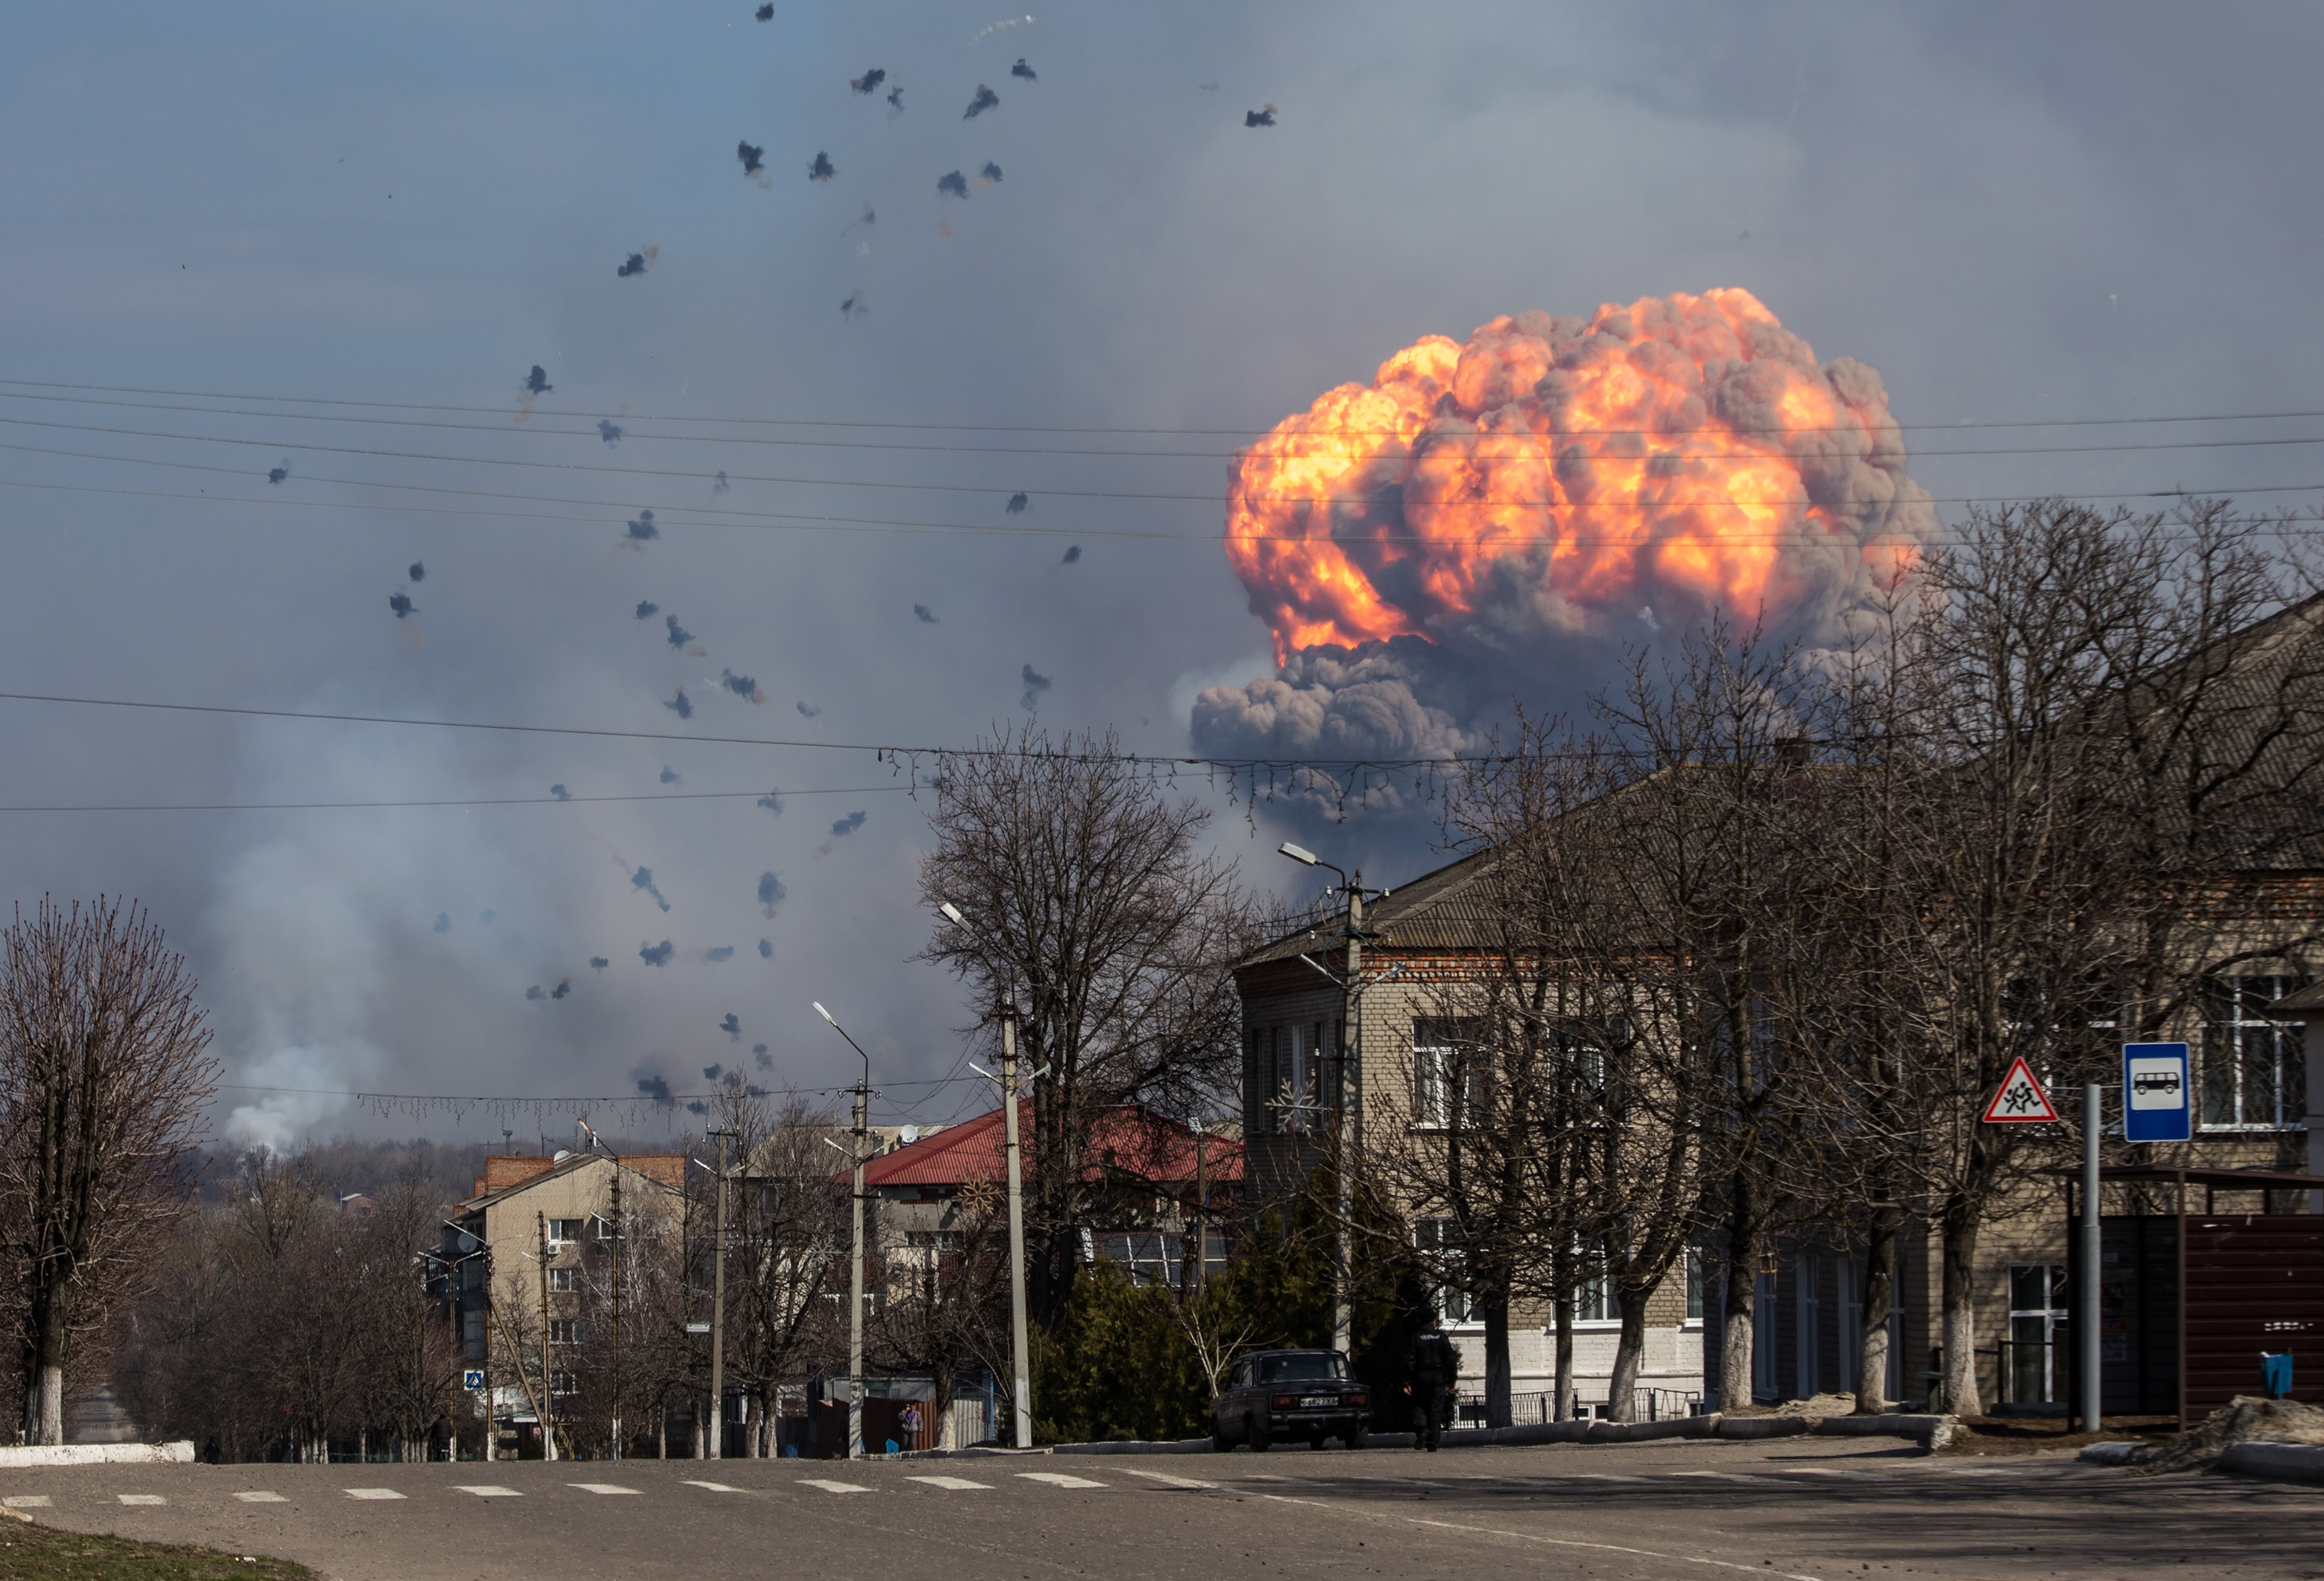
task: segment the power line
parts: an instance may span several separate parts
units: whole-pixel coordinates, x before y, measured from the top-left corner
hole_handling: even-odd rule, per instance
[[[909,790],[912,785],[884,785],[786,790],[776,789],[727,792],[671,792],[604,795],[254,803],[0,805],[0,813],[204,812],[420,809],[678,801],[865,794]]]
[[[1210,437],[1247,436],[1266,432],[1274,425],[1263,423],[1234,428],[1172,428],[1121,425],[1106,426],[968,424],[820,419],[752,418],[699,414],[659,414],[569,409],[532,408],[537,415],[628,421],[719,423],[750,426],[890,430],[900,431],[1114,434]],[[373,410],[463,413],[512,418],[521,409],[440,403],[371,401],[344,398],[270,395],[0,377],[0,385],[218,401],[230,400],[284,404],[335,406]],[[1901,431],[1980,430],[2037,428],[2066,428],[2316,419],[2324,417],[2324,410],[2293,410],[2094,418],[1960,421],[1949,423],[1897,423]],[[1660,430],[1633,428],[1563,430],[1577,435],[1647,435]],[[1857,428],[1812,430],[1787,429],[1748,431],[1858,431]]]

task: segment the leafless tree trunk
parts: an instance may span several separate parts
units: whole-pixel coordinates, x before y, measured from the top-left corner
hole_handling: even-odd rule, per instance
[[[217,1076],[206,1028],[181,958],[165,949],[161,931],[143,912],[109,901],[61,909],[44,898],[32,919],[19,914],[0,942],[0,1216],[10,1227],[23,1296],[18,1332],[28,1441],[62,1443],[64,1378],[73,1336],[92,1330],[147,1277],[155,1227],[178,1212],[188,1187],[186,1162]]]

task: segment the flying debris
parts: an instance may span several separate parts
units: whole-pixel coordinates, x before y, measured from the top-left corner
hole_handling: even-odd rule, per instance
[[[755,179],[762,176],[764,150],[762,146],[753,145],[745,141],[739,141],[736,153],[745,175]]]
[[[550,392],[554,388],[548,381],[544,368],[540,365],[532,365],[523,388],[523,393],[529,395],[536,395]]]
[[[695,639],[695,634],[682,627],[677,616],[671,615],[665,617],[668,644],[674,649],[684,651]]]
[[[762,938],[759,942],[759,952],[762,958],[770,959],[773,953],[773,948],[770,940]]]
[[[658,945],[650,946],[641,944],[639,953],[641,959],[649,966],[658,967],[664,966],[674,957],[674,947],[670,940],[665,939]]]
[[[938,618],[928,606],[923,604],[916,604],[913,607],[913,615],[920,623],[932,625],[939,624]]]
[[[756,800],[755,805],[779,816],[783,812],[783,807],[778,792],[770,790],[768,794]]]
[[[754,14],[757,20],[761,23],[771,22],[774,14],[774,5],[770,3],[760,5]]]
[[[662,911],[666,913],[671,910],[670,904],[659,890],[650,868],[640,866],[632,879],[633,890],[643,891],[654,899]]]
[[[650,1098],[659,1105],[669,1105],[675,1103],[666,1077],[656,1075],[637,1078],[637,1088],[640,1093]]]
[[[286,479],[289,475],[288,467],[279,466],[269,469],[267,479],[270,485],[278,485]]]
[[[1011,68],[1011,76],[1028,81],[1038,81],[1037,72],[1028,65],[1027,59],[1019,57]]]
[[[859,290],[851,293],[839,306],[844,319],[857,319],[869,314],[868,303],[864,292]]]
[[[862,810],[857,810],[833,823],[831,827],[831,834],[835,837],[850,835],[862,827],[867,819],[867,814]]]
[[[1245,127],[1272,127],[1277,125],[1276,106],[1269,103],[1261,110],[1246,112]]]
[[[888,74],[883,69],[873,68],[869,69],[862,76],[850,80],[850,87],[854,93],[863,96],[869,96],[877,90],[881,83],[886,80]]]
[[[654,513],[650,508],[640,511],[639,516],[627,522],[626,542],[641,543],[659,539],[660,534],[654,520]]]
[[[546,999],[547,994],[540,985],[532,985],[526,990],[525,997],[528,1002],[541,1001]]]
[[[561,783],[557,783],[550,786],[550,796],[560,802],[569,800],[569,794],[566,786]]]
[[[740,1028],[739,1017],[730,1011],[718,1024],[721,1030],[725,1031],[733,1041],[739,1042]]]
[[[659,246],[650,245],[641,251],[633,253],[617,268],[617,277],[624,279],[647,273],[650,264],[658,257]]]
[[[400,591],[391,595],[388,604],[400,622],[416,611],[416,605],[407,595]]]
[[[801,699],[795,705],[802,717],[810,719],[818,716],[822,710],[819,706],[813,706]]]
[[[735,949],[731,946],[712,947],[705,952],[705,959],[712,963],[722,963],[732,958]]]
[[[979,185],[989,185],[999,184],[1002,180],[1002,170],[996,162],[989,161],[982,165],[978,180]]]
[[[753,678],[736,674],[730,670],[722,671],[721,685],[726,689],[756,704],[763,704],[764,695]]]
[[[615,445],[623,437],[624,431],[621,427],[606,420],[600,420],[596,425],[600,439],[609,446]]]
[[[448,913],[439,912],[432,927],[432,931],[439,935],[450,932],[452,925]]]
[[[659,781],[665,786],[682,782],[683,776],[666,764],[659,774]]]
[[[1010,495],[1004,508],[1008,513],[1024,513],[1029,509],[1029,495],[1023,492],[1018,492]]]
[[[768,1045],[761,1043],[752,1045],[753,1059],[761,1069],[771,1069],[773,1062]]]
[[[936,187],[940,195],[966,199],[970,194],[965,178],[960,171],[954,171],[940,179]]]
[[[561,1000],[572,993],[572,980],[568,975],[560,979],[558,985],[550,993],[549,997],[553,1000]]]
[[[770,918],[773,917],[775,910],[786,898],[787,892],[778,874],[770,871],[761,874],[757,886],[758,900],[764,914]],[[770,954],[770,950],[762,948],[762,955]]]
[[[1028,662],[1022,667],[1021,679],[1025,689],[1019,705],[1028,711],[1037,709],[1039,697],[1049,689],[1053,683],[1052,679],[1038,673]]]
[[[988,109],[998,107],[1001,102],[998,96],[988,86],[980,84],[976,93],[964,115],[964,119],[975,118]]]
[[[659,606],[650,600],[642,600],[635,606],[634,615],[635,620],[643,621],[660,612]]]
[[[593,970],[603,971],[610,965],[609,958],[600,956],[590,957],[588,964]]]
[[[891,88],[885,99],[890,107],[890,120],[903,113],[904,107],[902,85],[899,84]]]
[[[714,495],[722,495],[729,491],[730,487],[725,473],[722,469],[716,475],[713,490]]]
[[[819,151],[808,169],[809,180],[816,181],[828,181],[837,173],[836,168],[832,162],[826,152]]]
[[[423,562],[414,561],[408,569],[408,577],[410,581],[416,583],[424,581],[426,574]]]
[[[662,706],[676,713],[682,720],[690,719],[694,711],[693,706],[681,687],[677,691],[673,699],[664,702]]]
[[[724,1070],[723,1063],[714,1063],[702,1068],[702,1074],[705,1079],[715,1082],[718,1080]]]
[[[1082,548],[1076,544],[1068,547],[1059,563],[1063,565],[1071,565],[1076,563],[1081,557]]]

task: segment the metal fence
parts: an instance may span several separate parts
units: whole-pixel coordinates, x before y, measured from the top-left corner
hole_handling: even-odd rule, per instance
[[[1640,1386],[1632,1391],[1633,1421],[1655,1421],[1704,1414],[1702,1392]],[[1546,1424],[1554,1420],[1555,1400],[1554,1391],[1545,1391],[1513,1394],[1511,1425],[1524,1426]],[[1462,1392],[1458,1402],[1458,1423],[1462,1426],[1484,1426],[1488,1413],[1482,1393]],[[1610,1400],[1575,1400],[1574,1417],[1585,1419],[1610,1419],[1614,1412]]]

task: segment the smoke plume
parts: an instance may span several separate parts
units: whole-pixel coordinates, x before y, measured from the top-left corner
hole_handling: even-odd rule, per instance
[[[996,93],[987,86],[980,84],[975,94],[964,113],[964,119],[973,119],[988,110],[997,107],[1001,102]]]

